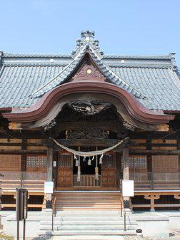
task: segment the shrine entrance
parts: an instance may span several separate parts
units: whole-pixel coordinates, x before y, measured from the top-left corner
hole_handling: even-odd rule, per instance
[[[63,151],[65,152],[59,152],[58,156],[57,177],[57,189],[66,188],[78,188],[82,189],[89,188],[107,188],[112,187],[110,188],[116,187],[116,154],[112,152],[113,153],[106,153],[101,159],[101,156],[89,157],[83,157],[77,156],[77,157],[70,153]],[[84,147],[83,150],[90,149],[89,147]],[[93,149],[93,147],[90,148]]]

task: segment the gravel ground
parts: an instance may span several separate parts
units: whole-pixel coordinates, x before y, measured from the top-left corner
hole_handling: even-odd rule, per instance
[[[125,236],[124,239],[127,240],[180,240],[180,232],[172,231],[174,232],[170,232],[169,237],[164,238],[166,237],[159,238],[161,237],[143,237],[139,235],[140,236]]]
[[[164,238],[163,236],[162,238],[158,237],[157,238],[155,237],[143,237],[139,235],[137,236],[123,236],[124,240],[180,240],[180,232],[175,232],[175,231],[170,233],[170,237]],[[26,240],[49,240],[53,237],[47,235],[47,236],[31,238],[26,238]],[[0,240],[13,240],[13,238],[12,237],[5,234],[0,231]],[[64,240],[66,240],[65,238]]]

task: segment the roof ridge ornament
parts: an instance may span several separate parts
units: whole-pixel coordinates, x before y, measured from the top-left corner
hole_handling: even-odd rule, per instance
[[[82,47],[85,46],[88,48],[90,44],[99,56],[101,58],[102,58],[104,54],[102,50],[100,49],[99,44],[99,40],[94,39],[95,33],[96,32],[92,31],[86,30],[87,31],[82,31],[81,34],[81,39],[77,39],[76,43],[76,47],[74,51],[72,51],[72,54],[73,58],[76,58],[77,54],[81,51]]]

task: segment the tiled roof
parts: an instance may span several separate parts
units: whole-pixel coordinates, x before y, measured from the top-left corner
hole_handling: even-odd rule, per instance
[[[89,51],[94,61],[107,79],[112,83],[124,89],[136,97],[142,104],[150,109],[159,110],[180,110],[180,81],[177,73],[177,69],[174,60],[174,54],[170,54],[165,56],[115,56],[103,55],[99,48],[98,41],[94,40],[94,35],[89,32],[84,32],[82,35],[82,39],[77,41],[77,45],[76,49],[71,55],[49,54],[44,55],[36,54],[18,54],[0,53],[0,108],[11,107],[17,107],[26,108],[37,102],[40,97],[45,93],[63,83],[72,72],[77,67],[87,50]]]

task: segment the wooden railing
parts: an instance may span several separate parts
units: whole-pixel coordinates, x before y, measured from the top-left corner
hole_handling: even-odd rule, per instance
[[[179,189],[180,185],[180,173],[134,173],[136,174],[132,173],[130,175],[130,179],[135,181],[135,189]]]
[[[46,173],[38,172],[20,172],[12,171],[10,172],[2,172],[0,173],[4,176],[2,177],[0,177],[0,181],[2,181],[2,191],[13,191],[17,189],[15,188],[21,187],[25,188],[31,191],[36,191],[43,192],[44,186],[44,182],[46,178]]]
[[[95,175],[81,175],[80,181],[77,181],[77,175],[74,175],[73,178],[73,186],[93,187],[97,187],[101,186],[101,177],[100,175],[98,180],[95,179]]]
[[[4,176],[0,176],[1,185],[2,189],[2,194],[9,195],[11,195],[14,199],[16,196],[16,188],[23,187],[21,188],[26,188],[29,192],[29,196],[32,195],[37,195],[44,196],[44,184],[46,177],[46,173],[36,172],[28,172],[10,171],[8,172],[2,172],[0,173]],[[13,202],[9,202],[4,201],[1,205],[3,210],[9,208],[14,209],[16,208],[16,204],[13,200]],[[31,208],[35,209],[43,207],[43,203],[37,203],[39,204],[33,203],[29,203],[27,208]]]

